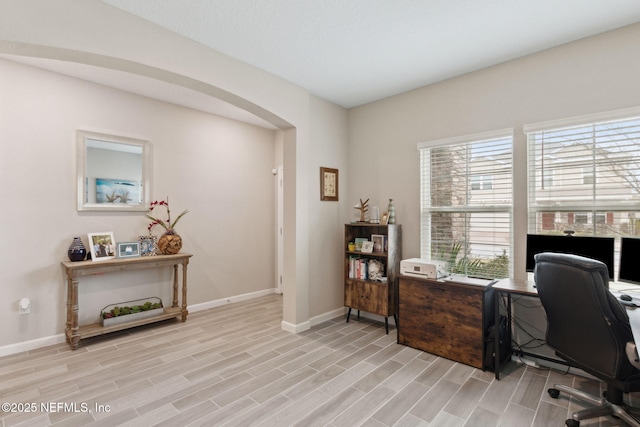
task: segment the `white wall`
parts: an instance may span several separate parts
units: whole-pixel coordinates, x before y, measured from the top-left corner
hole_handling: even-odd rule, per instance
[[[565,45],[350,110],[349,115],[349,164],[350,178],[348,192],[351,198],[372,197],[371,203],[383,205],[387,198],[394,197],[398,221],[404,228],[403,258],[420,256],[419,227],[419,159],[416,145],[421,142],[509,128],[513,128],[515,133],[514,162],[514,205],[516,278],[524,279],[524,237],[526,233],[527,202],[526,195],[526,142],[521,127],[526,124],[640,106],[640,86],[637,82],[640,71],[640,57],[637,52],[640,35],[640,24],[631,26]],[[371,177],[372,167],[380,172]]]
[[[275,207],[274,185],[275,131],[254,126],[139,96],[0,59],[0,81],[12,83],[2,85],[2,107],[0,178],[4,184],[0,193],[10,208],[3,210],[4,235],[0,268],[4,273],[0,318],[3,329],[0,346],[62,334],[65,321],[65,282],[60,262],[68,260],[66,251],[74,236],[81,236],[86,246],[88,232],[113,231],[117,241],[132,241],[145,234],[148,222],[143,213],[77,212],[75,200],[76,143],[75,132],[79,128],[149,140],[152,146],[152,199],[170,198],[172,214],[189,209],[176,228],[184,241],[183,251],[195,254],[189,265],[189,305],[197,304],[248,293],[274,289],[275,260],[273,227]],[[170,305],[170,272],[145,272],[82,279],[80,285],[80,323],[95,323],[99,311],[108,304],[149,296],[163,296],[165,305]],[[32,302],[31,315],[17,315],[17,301],[28,296]]]

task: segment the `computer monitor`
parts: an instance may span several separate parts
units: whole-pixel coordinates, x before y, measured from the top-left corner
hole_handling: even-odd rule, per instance
[[[614,278],[614,237],[570,236],[528,234],[527,233],[526,261],[526,269],[529,273],[534,271],[535,263],[534,255],[538,253],[545,252],[565,253],[582,256],[598,260],[604,263],[607,267],[610,279]]]
[[[640,238],[621,237],[620,260],[618,280],[628,282],[640,283]]]

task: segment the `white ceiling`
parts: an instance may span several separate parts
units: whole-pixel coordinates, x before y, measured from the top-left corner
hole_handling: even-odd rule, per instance
[[[640,0],[101,0],[107,3],[201,43],[227,55],[262,69],[305,88],[315,95],[348,108],[360,105],[566,43],[640,21]]]

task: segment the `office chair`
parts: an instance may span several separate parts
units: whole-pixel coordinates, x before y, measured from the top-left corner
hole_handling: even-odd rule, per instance
[[[547,392],[556,399],[561,391],[597,406],[574,412],[565,424],[570,427],[579,426],[581,420],[609,415],[619,418],[633,426],[640,426],[638,421],[630,414],[635,409],[623,404],[623,394],[640,390],[640,370],[634,366],[638,358],[626,310],[608,290],[608,271],[606,265],[599,261],[579,256],[555,253],[539,253],[535,257],[534,277],[539,296],[547,316],[546,343],[571,366],[581,369],[607,384],[607,391],[600,398],[564,385],[556,385]],[[627,356],[627,343],[630,347],[631,359]]]

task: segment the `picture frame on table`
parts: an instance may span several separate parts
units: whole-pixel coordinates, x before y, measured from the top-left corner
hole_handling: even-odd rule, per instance
[[[140,244],[140,248],[141,256],[153,256],[157,255],[158,251],[158,240],[157,236],[145,235],[147,236],[139,236],[138,240]]]
[[[140,257],[141,255],[140,242],[117,242],[117,258],[131,258]]]
[[[116,247],[113,232],[109,231],[110,232],[104,232],[88,233],[88,241],[89,241],[91,257],[92,261],[102,261],[116,258]]]

